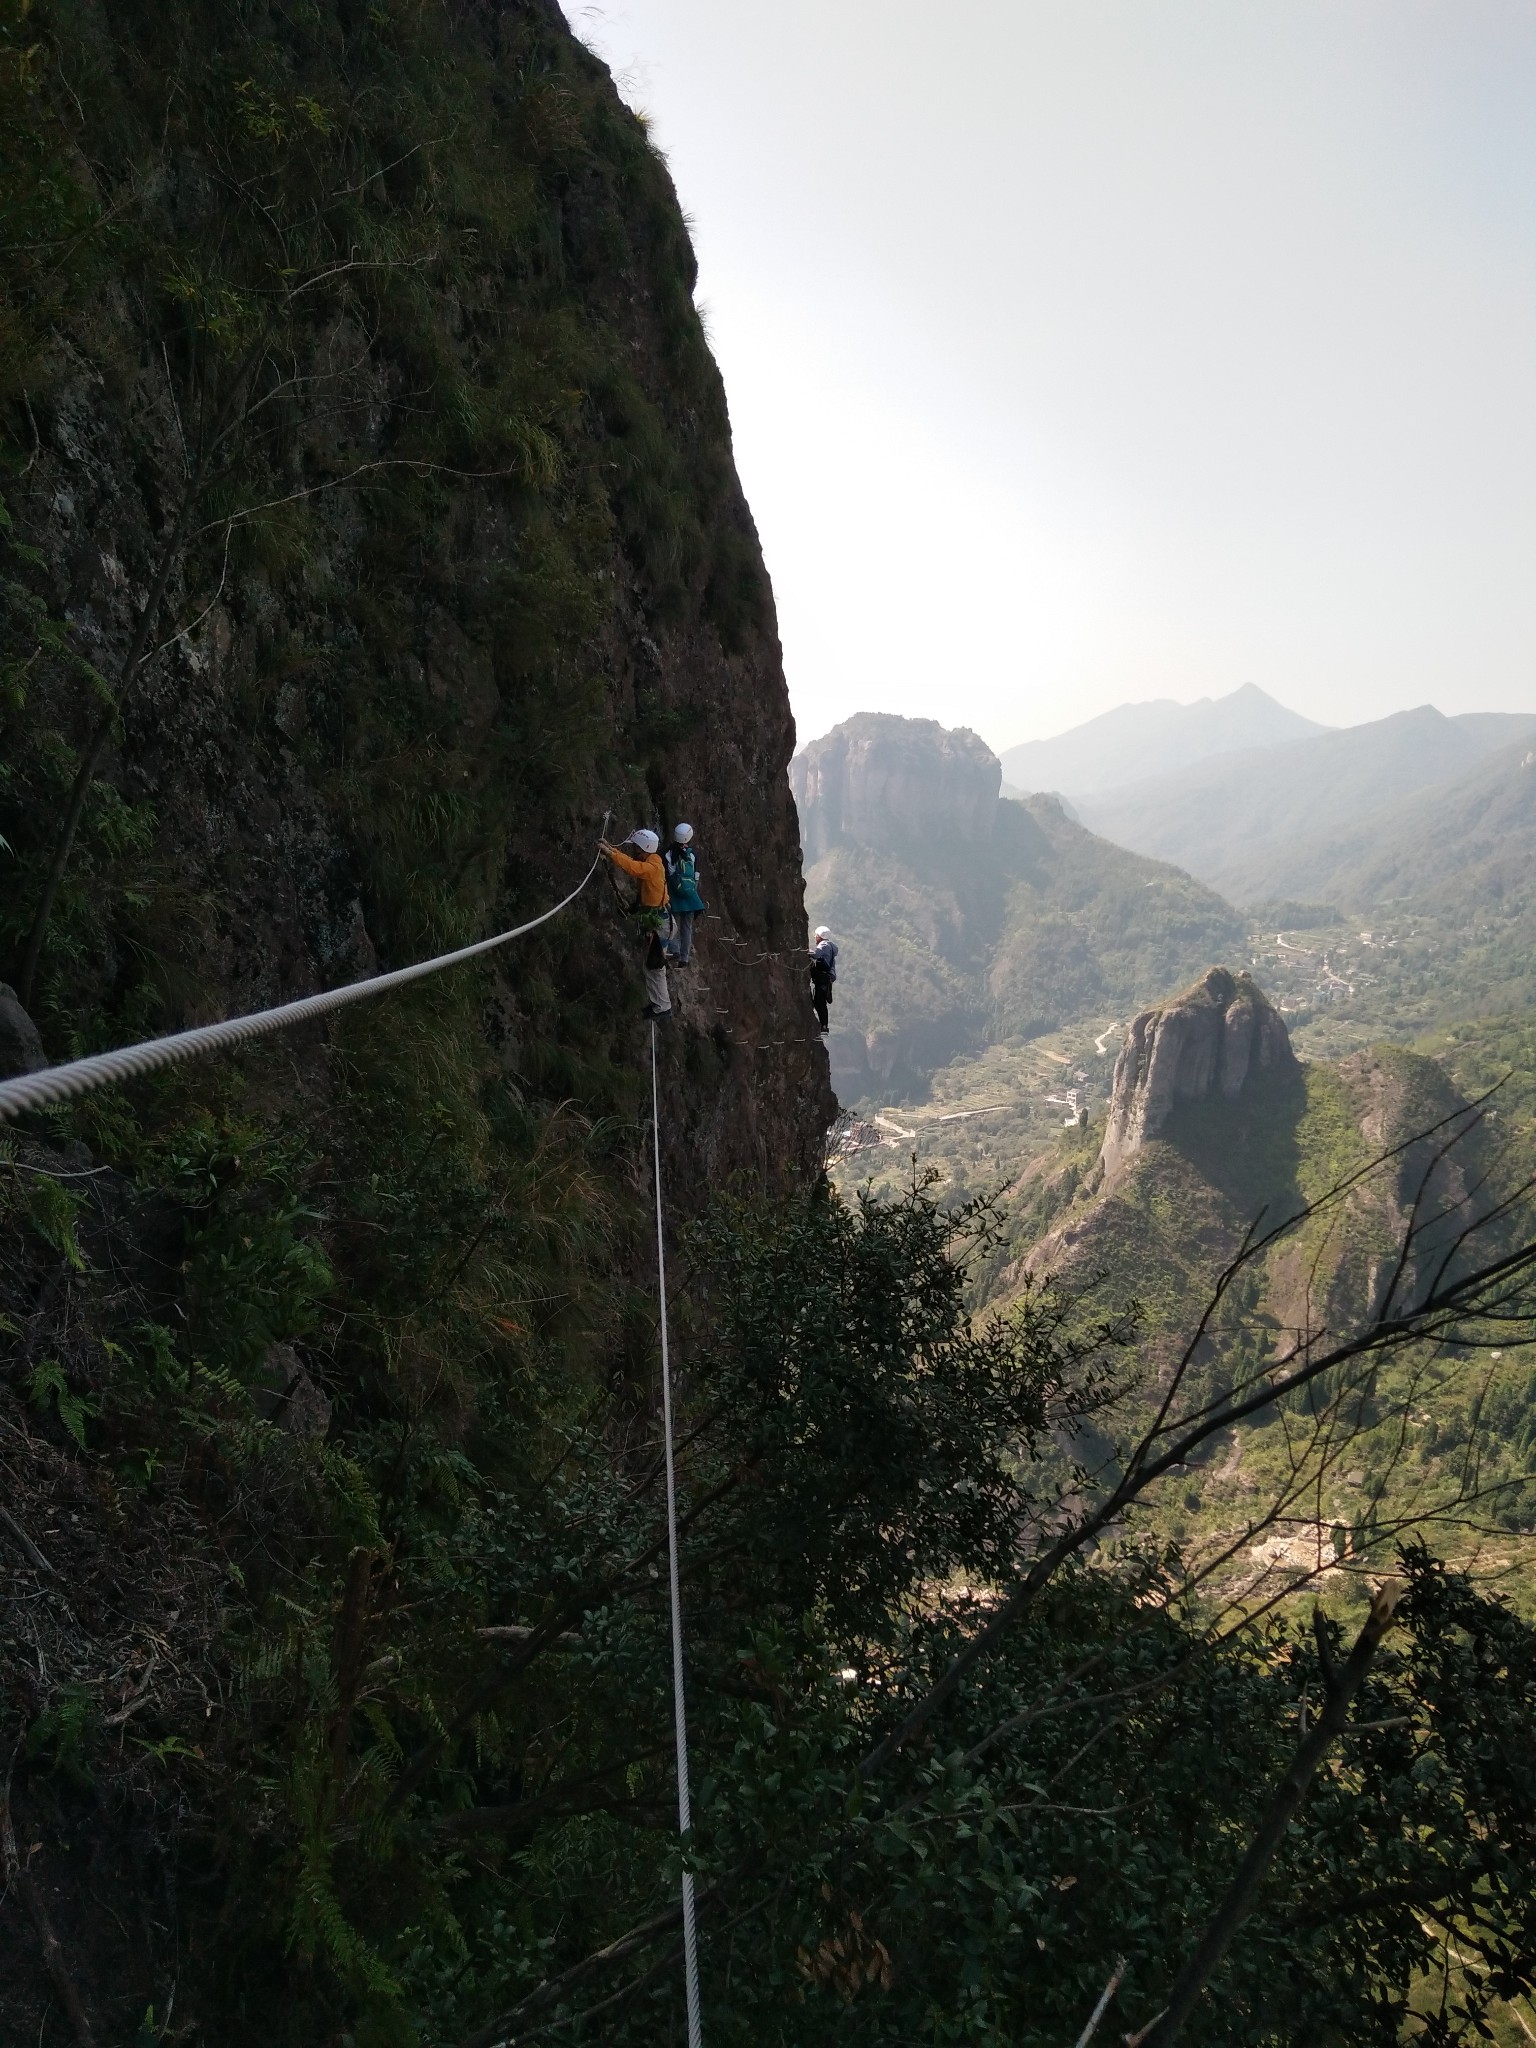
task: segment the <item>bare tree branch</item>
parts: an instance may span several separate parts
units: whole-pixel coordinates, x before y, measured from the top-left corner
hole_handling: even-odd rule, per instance
[[[1185,1463],[1212,1435],[1309,1385],[1338,1366],[1362,1357],[1390,1352],[1456,1328],[1461,1322],[1507,1305],[1517,1297],[1499,1290],[1536,1270],[1536,1242],[1528,1242],[1423,1298],[1418,1307],[1393,1316],[1375,1318],[1354,1336],[1314,1356],[1287,1361],[1293,1368],[1243,1398],[1217,1407],[1207,1402],[1192,1421],[1157,1425],[1159,1436],[1180,1432],[1162,1453],[1150,1457],[1151,1431],[1143,1435],[1121,1477],[1098,1505],[1074,1521],[1038,1554],[1028,1570],[995,1607],[988,1620],[905,1716],[865,1757],[862,1770],[872,1776],[921,1731],[976,1664],[1025,1612],[1061,1566],[1102,1534],[1160,1477]],[[1386,1160],[1404,1150],[1401,1145],[1381,1157]],[[1357,1185],[1365,1170],[1349,1178]]]
[[[1127,2038],[1127,2048],[1171,2048],[1238,1930],[1251,1911],[1257,1891],[1325,1755],[1347,1726],[1350,1707],[1390,1626],[1405,1588],[1396,1581],[1378,1590],[1369,1616],[1345,1664],[1335,1671],[1324,1665],[1325,1703],[1312,1728],[1303,1736],[1223,1900],[1194,1953],[1170,1990],[1164,2011],[1138,2033]]]

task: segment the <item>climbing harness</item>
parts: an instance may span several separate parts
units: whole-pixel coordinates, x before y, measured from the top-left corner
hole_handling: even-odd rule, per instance
[[[59,1103],[90,1090],[235,1047],[257,1037],[297,1025],[483,955],[530,932],[558,915],[583,891],[603,859],[600,853],[577,886],[549,911],[509,931],[433,959],[243,1017],[180,1032],[70,1062],[0,1082],[0,1119]]]
[[[651,1026],[652,1121],[661,1349],[661,1366],[670,1593],[670,1612],[679,1835],[686,1854],[691,1830],[691,1797],[684,1683],[673,1420],[664,1242],[656,1030],[654,1019]],[[693,1873],[684,1867],[681,1883],[688,2048],[702,2048],[699,2000],[697,1936]]]

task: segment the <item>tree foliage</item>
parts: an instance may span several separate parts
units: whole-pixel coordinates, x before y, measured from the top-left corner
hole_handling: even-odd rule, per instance
[[[998,1584],[1084,1511],[1080,1429],[1108,1430],[1135,1374],[1132,1325],[1091,1327],[1047,1289],[988,1325],[965,1311],[966,1259],[984,1254],[991,1219],[975,1207],[947,1214],[921,1185],[899,1203],[846,1206],[824,1189],[767,1213],[721,1207],[688,1241],[682,1562],[707,2013],[715,2041],[1054,2041],[1070,2037],[1122,1956],[1121,2010],[1146,2018],[1225,1889],[1340,1647],[1339,1622],[1312,1634],[1277,1613],[1213,1633],[1187,1603],[1177,1562],[1120,1533],[1067,1558],[907,1741],[891,1740],[999,1612]],[[304,1448],[274,1420],[250,1360],[331,1286],[319,1209],[293,1192],[294,1160],[267,1159],[262,1181],[182,1144],[191,1347],[147,1328],[84,1430],[102,1484],[142,1487],[149,1448],[216,1516],[242,1584],[211,1653],[228,1671],[226,1706],[208,1732],[164,1707],[140,1720],[140,1787],[178,1785],[177,1879],[196,1966],[182,1993],[194,2038],[495,2041],[592,2030],[615,2042],[667,2039],[679,1994],[663,1531],[655,1415],[612,1386],[576,1408],[535,1379],[476,1371],[475,1407],[455,1443],[397,1406],[355,1405],[327,1443]],[[1533,1629],[1411,1546],[1398,1566],[1410,1589],[1338,1753],[1285,1841],[1188,2037],[1203,2042],[1396,2042],[1416,1986],[1428,2039],[1471,2039],[1488,2000],[1532,1984]],[[69,1826],[121,1776],[89,1687],[67,1725],[51,1707],[28,1737],[27,1800]],[[46,1235],[45,1208],[13,1222]]]

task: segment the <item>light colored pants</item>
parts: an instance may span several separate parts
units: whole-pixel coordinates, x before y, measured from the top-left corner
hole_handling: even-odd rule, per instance
[[[659,932],[652,931],[648,937],[644,959],[644,976],[648,1002],[657,1012],[670,1013],[671,1005],[666,968],[666,952]]]
[[[691,957],[695,912],[679,911],[672,914],[673,932],[668,951],[681,964],[689,964]]]

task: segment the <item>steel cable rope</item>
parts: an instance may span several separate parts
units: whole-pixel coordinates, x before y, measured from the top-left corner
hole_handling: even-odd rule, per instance
[[[684,1683],[674,1438],[663,1219],[662,1172],[659,1125],[659,1091],[656,1045],[656,1019],[651,1021],[652,1124],[659,1301],[671,1631],[679,1835],[686,1856],[691,1828],[691,1795]],[[688,2048],[703,2048],[699,2002],[697,1933],[693,1872],[685,1866],[681,1878],[681,1893]]]
[[[546,912],[517,927],[442,956],[245,1016],[176,1033],[48,1068],[0,1082],[0,1119],[60,1103],[93,1089],[232,1048],[260,1036],[300,1024],[486,954],[552,920],[581,894],[603,861],[600,851],[576,888]],[[612,814],[604,814],[604,832]]]

